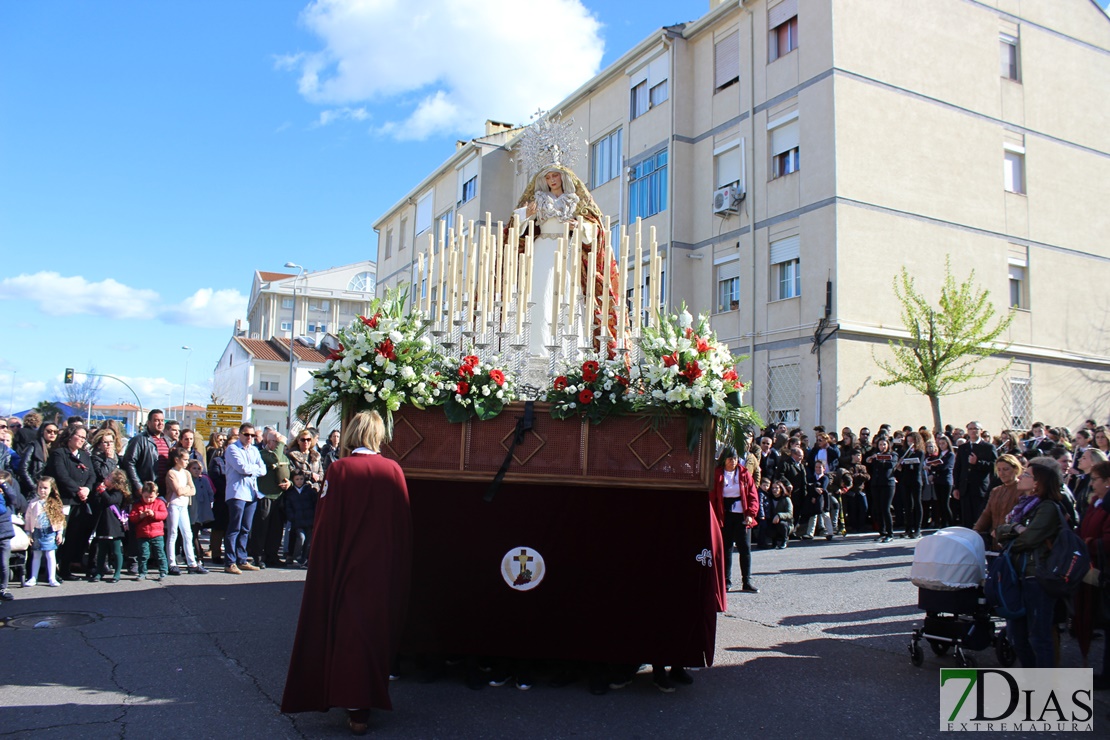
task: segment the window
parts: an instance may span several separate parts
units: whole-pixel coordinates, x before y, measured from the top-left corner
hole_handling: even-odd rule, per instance
[[[591,187],[596,187],[612,180],[620,174],[622,159],[622,130],[618,129],[596,142],[591,146],[592,183]]]
[[[285,331],[292,331],[292,322],[286,321],[281,321],[280,324],[280,330],[284,332]]]
[[[448,229],[453,229],[455,222],[455,210],[449,210],[441,215],[438,220],[443,223],[443,233],[446,234]]]
[[[768,9],[769,45],[769,61],[774,61],[794,50],[798,47],[797,0],[785,0],[777,5]]]
[[[393,229],[388,229],[386,233],[384,258],[387,259],[392,256],[393,236]]]
[[[475,155],[458,169],[458,203],[461,204],[467,202],[475,197],[477,193],[477,183],[480,160],[479,155]]]
[[[290,297],[291,298],[283,298],[281,303],[282,309],[294,309],[294,299]]]
[[[660,104],[668,99],[668,80],[664,80],[652,87],[649,92],[649,103],[651,107],[653,107]]]
[[[407,237],[409,229],[409,221],[407,217],[401,219],[400,226],[399,247],[399,251],[405,250],[407,242]]]
[[[614,258],[619,261],[621,257],[621,240],[619,220],[611,220],[610,222],[609,243],[613,251]]]
[[[374,292],[375,278],[373,273],[365,271],[357,274],[351,279],[346,290],[352,291],[365,292]]]
[[[314,311],[330,311],[330,300],[309,300],[309,310]]]
[[[307,324],[307,331],[311,333],[320,332],[327,332],[327,327],[326,323],[315,323],[311,322]]]
[[[1031,425],[1033,416],[1032,381],[1030,377],[1010,377],[1010,412],[1011,418],[1010,429],[1029,429]]]
[[[266,391],[275,392],[279,391],[279,376],[263,375],[260,378],[259,387],[260,391]]]
[[[1024,161],[1024,148],[1019,149],[1008,145],[1004,152],[1004,187],[1006,191],[1021,194],[1025,194]]]
[[[1009,266],[1009,283],[1010,307],[1022,309],[1027,308],[1025,288],[1026,278],[1026,267],[1022,265],[1016,265],[1012,263]]]
[[[732,259],[717,266],[717,304],[716,313],[739,310],[739,259]]]
[[[732,33],[716,43],[714,52],[715,58],[715,90],[719,91],[739,81],[739,31]]]
[[[800,170],[800,138],[799,124],[796,113],[768,124],[771,136],[771,152],[772,156],[771,179],[775,179]]]
[[[646,327],[650,317],[652,295],[651,288],[651,278],[649,274],[649,263],[645,260],[643,267],[641,290],[641,320]],[[666,270],[661,267],[660,272],[660,288],[658,292],[659,309],[662,313],[666,309],[665,298],[665,280]],[[634,288],[628,288],[626,296],[626,300],[631,314],[633,310]]]
[[[648,93],[647,82],[645,81],[636,85],[631,88],[630,119],[635,119],[647,112],[648,108]]]
[[[1019,72],[1018,55],[1018,39],[1014,36],[1004,33],[1000,34],[1000,74],[1002,78],[1020,82]]]
[[[715,152],[715,188],[721,188],[740,181],[742,168],[741,155],[741,149],[739,139],[718,148]]]
[[[794,363],[768,366],[768,418],[772,424],[784,423],[790,425],[795,425],[799,423],[800,411],[800,364]]]
[[[649,62],[641,66],[630,75],[630,119],[634,119],[644,114],[654,106],[666,101],[669,96],[668,86],[669,66],[669,56],[664,53],[657,56]]]
[[[667,205],[667,149],[665,148],[634,166],[629,187],[629,222],[633,222],[636,218],[646,218],[665,210]]]
[[[801,292],[800,265],[800,237],[792,236],[771,242],[770,249],[770,260],[772,267],[772,273],[771,300],[783,300],[800,296]]]
[[[416,232],[417,236],[432,227],[434,196],[433,191],[428,190],[417,202],[416,208],[415,225]],[[402,223],[401,248],[404,249],[405,240],[406,224],[404,220]]]

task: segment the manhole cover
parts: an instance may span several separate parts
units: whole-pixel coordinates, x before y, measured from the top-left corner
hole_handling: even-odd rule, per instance
[[[54,629],[79,626],[89,624],[102,619],[101,615],[87,612],[39,612],[14,616],[0,620],[0,626],[21,629]]]

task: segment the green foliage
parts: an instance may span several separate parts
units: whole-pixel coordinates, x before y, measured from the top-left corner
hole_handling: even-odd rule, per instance
[[[1010,326],[1013,315],[997,318],[987,290],[977,287],[974,270],[959,284],[952,274],[950,260],[946,259],[945,277],[936,307],[918,289],[904,266],[893,282],[894,292],[902,307],[902,321],[911,337],[888,342],[894,359],[874,361],[888,376],[877,383],[882,387],[906,385],[931,399],[935,425],[940,427],[939,397],[987,385],[996,377],[1008,369],[1009,364],[995,371],[981,370],[980,362],[1009,348],[1009,343],[997,342]]]

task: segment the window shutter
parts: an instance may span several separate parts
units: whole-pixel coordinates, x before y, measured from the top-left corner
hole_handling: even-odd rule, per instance
[[[719,188],[729,185],[740,180],[741,162],[740,148],[739,145],[722,153],[717,156],[717,179],[716,186]]]
[[[784,1],[773,7],[768,9],[768,30],[773,29],[790,19],[798,14],[797,7],[797,0],[782,0]]]
[[[772,129],[772,156],[776,156],[799,146],[799,128],[798,121],[795,120],[782,126]]]
[[[739,277],[740,269],[740,262],[738,258],[722,264],[717,267],[717,280],[721,281]]]
[[[770,260],[771,264],[779,264],[800,258],[800,236],[792,236],[771,243],[770,248]]]
[[[665,53],[650,62],[648,66],[648,77],[649,87],[653,87],[669,77],[669,56]]]
[[[739,74],[739,32],[734,32],[717,43],[715,47],[715,87],[720,88],[737,78]]]

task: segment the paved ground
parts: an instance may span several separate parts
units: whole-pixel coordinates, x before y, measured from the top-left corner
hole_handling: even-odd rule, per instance
[[[508,686],[471,692],[454,676],[426,685],[407,677],[393,685],[394,712],[374,714],[372,734],[390,737],[753,737],[879,738],[932,736],[938,721],[938,668],[953,663],[928,654],[924,667],[914,668],[908,660],[908,634],[920,621],[915,588],[907,581],[913,547],[897,542],[880,546],[863,538],[755,553],[757,594],[730,593],[728,613],[719,617],[715,666],[695,673],[695,684],[667,696],[654,689],[645,670],[630,687],[597,698],[581,683],[557,690],[540,683],[527,693]],[[14,589],[18,600],[0,606],[0,618],[70,611],[97,614],[98,620],[83,626],[30,629],[0,628],[0,737],[270,738],[337,737],[346,735],[339,712],[284,717],[278,710],[303,581],[303,572],[270,569],[258,574],[187,576],[156,582],[106,584],[69,583],[59,588]],[[1096,731],[1106,737],[1110,696],[1098,694]],[[1079,655],[1070,640],[1065,645],[1065,663],[1078,667]],[[983,666],[996,665],[991,651],[976,654]],[[641,605],[630,603],[626,619],[634,620]]]

